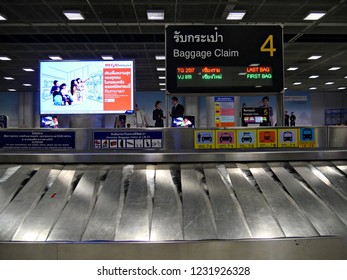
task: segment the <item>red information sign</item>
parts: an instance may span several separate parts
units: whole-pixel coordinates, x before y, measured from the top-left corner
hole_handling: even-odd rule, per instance
[[[103,82],[104,90],[103,88],[104,96],[104,111],[111,111],[126,110],[131,107],[132,94],[132,70],[129,66],[129,68],[103,68]]]

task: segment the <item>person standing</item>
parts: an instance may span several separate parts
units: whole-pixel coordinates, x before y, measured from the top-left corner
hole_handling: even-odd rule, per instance
[[[155,127],[164,127],[164,122],[165,116],[164,118],[163,110],[161,108],[161,101],[156,101],[155,105],[155,109],[153,111],[153,119],[155,122]]]
[[[82,81],[81,77],[76,79],[77,93],[77,98],[80,103],[82,103],[84,98],[85,95],[86,97],[87,92],[87,88],[85,84],[90,78],[88,76],[88,78]]]
[[[272,126],[273,120],[272,121],[273,115],[273,110],[269,103],[269,98],[268,96],[264,96],[261,101],[261,102],[257,104],[261,106],[258,107],[264,108],[268,108],[269,120],[269,122],[259,124],[261,125],[259,126]]]
[[[137,103],[135,106],[135,121],[136,127],[148,127],[148,125],[145,114],[139,107]]]
[[[178,102],[178,98],[174,96],[174,97],[171,98],[172,104],[173,105],[172,108],[170,115],[172,119],[179,117],[183,117],[184,115],[184,106],[182,105]]]
[[[289,116],[288,111],[285,111],[284,118],[284,124],[285,126],[289,126]]]
[[[290,119],[290,126],[295,126],[296,118],[295,114],[293,113],[295,112],[291,112]]]

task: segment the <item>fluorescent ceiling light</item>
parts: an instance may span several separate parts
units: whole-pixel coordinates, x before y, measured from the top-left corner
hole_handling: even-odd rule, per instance
[[[61,60],[63,59],[59,56],[50,56],[48,57],[52,60]]]
[[[164,20],[164,11],[162,10],[148,10],[147,12],[147,16],[148,20]]]
[[[339,70],[341,67],[332,67],[327,70],[334,71]]]
[[[234,12],[229,12],[226,19],[229,20],[239,20],[243,19],[244,15],[245,17],[246,12],[242,11],[232,11]]]
[[[326,82],[325,85],[330,85],[334,84],[334,82]]]
[[[237,74],[241,76],[242,76],[247,74],[245,72],[241,72]]]
[[[159,76],[159,79],[166,79],[166,77],[164,76]]]
[[[101,56],[103,60],[113,60],[113,56],[109,55],[105,55]]]
[[[4,77],[5,80],[14,80],[14,78],[12,77]]]
[[[294,82],[293,85],[301,85],[303,83],[301,82]]]
[[[299,68],[297,67],[290,67],[286,70],[289,71],[295,71]]]
[[[317,20],[323,17],[326,13],[324,12],[312,12],[308,14],[304,19],[305,20]]]
[[[163,91],[167,90],[164,88],[159,89],[162,91]]]
[[[23,86],[30,87],[33,85],[31,84],[23,84]]]
[[[0,13],[0,20],[3,21],[7,20],[7,18],[4,14]]]
[[[156,55],[155,58],[157,60],[165,60],[165,55]]]
[[[339,87],[338,90],[345,90],[347,88],[345,87]]]
[[[0,60],[3,61],[8,61],[12,59],[6,56],[0,56]]]
[[[313,55],[309,57],[308,60],[316,60],[322,57],[320,56],[322,55]]]
[[[261,65],[258,63],[254,63],[256,64],[251,64],[248,66],[253,67]]]
[[[315,79],[319,77],[319,75],[312,75],[308,77],[311,79]]]
[[[157,71],[165,71],[165,68],[161,67],[157,67]]]
[[[167,84],[165,83],[159,83],[160,86],[165,86]]]
[[[63,11],[64,15],[70,20],[83,20],[85,19],[81,12],[77,10],[73,10],[75,11]]]
[[[12,91],[12,92],[17,90],[15,89],[8,89],[8,91]]]
[[[310,87],[309,90],[316,90],[318,88],[316,87]]]
[[[31,68],[23,68],[24,71],[29,72],[34,72],[35,70]]]

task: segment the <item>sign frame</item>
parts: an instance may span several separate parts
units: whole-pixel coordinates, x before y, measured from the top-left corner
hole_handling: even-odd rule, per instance
[[[168,94],[179,93],[249,93],[256,92],[279,93],[283,91],[284,85],[283,52],[283,28],[279,25],[249,25],[245,26],[215,25],[191,25],[187,26],[171,25],[166,25],[166,78],[167,90]],[[178,86],[178,68],[188,69],[190,67],[195,70],[204,67],[213,67],[222,69],[226,67],[243,67],[246,74],[246,68],[255,65],[270,67],[272,72],[272,85],[258,86],[256,84],[249,86],[233,84],[235,81],[227,79],[217,86],[215,82],[211,80],[211,84],[207,86],[197,82],[197,86]],[[194,77],[198,77],[195,72]]]

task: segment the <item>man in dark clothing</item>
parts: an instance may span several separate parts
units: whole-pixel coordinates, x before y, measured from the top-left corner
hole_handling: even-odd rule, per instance
[[[183,117],[184,115],[184,106],[180,104],[179,105],[178,99],[177,97],[173,97],[171,98],[173,107],[172,108],[170,115],[172,119],[171,126],[173,126],[173,120],[178,117]]]
[[[284,118],[284,124],[285,126],[289,126],[289,116],[288,111],[285,111]]]
[[[291,112],[290,119],[290,126],[295,126],[296,116],[295,117],[294,112]]]

